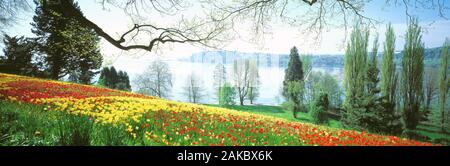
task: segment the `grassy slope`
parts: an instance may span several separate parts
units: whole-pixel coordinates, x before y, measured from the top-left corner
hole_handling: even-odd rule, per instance
[[[266,115],[283,118],[293,121],[297,121],[302,122],[311,123],[311,117],[306,113],[301,112],[297,113],[297,120],[292,115],[292,113],[284,110],[279,106],[257,105],[247,105],[243,106],[237,105],[232,106],[228,106],[224,108],[232,109],[240,111],[249,112],[257,114],[261,114]],[[439,127],[424,124],[420,124],[417,130],[419,134],[429,137],[433,140],[438,139],[445,139],[450,142],[450,133],[441,133]],[[340,122],[336,120],[330,120],[326,126],[337,128],[343,128]],[[222,107],[216,104],[207,104],[210,106]]]
[[[1,121],[6,123],[1,123],[2,131],[0,134],[0,141],[9,140],[5,142],[15,144],[23,138],[27,139],[30,138],[35,139],[34,135],[40,136],[43,132],[43,135],[49,136],[42,139],[43,143],[39,141],[36,143],[24,143],[24,145],[110,145],[111,140],[107,137],[111,137],[111,132],[117,132],[117,135],[113,134],[115,138],[119,135],[123,135],[122,129],[117,129],[106,128],[94,125],[89,128],[85,128],[73,127],[81,123],[86,123],[85,120],[74,118],[64,119],[48,118],[59,116],[54,113],[46,113],[40,106],[36,106],[29,104],[21,104],[2,101],[0,99],[0,111],[2,114]],[[275,106],[231,106],[230,109],[278,117],[293,121],[310,122],[310,118],[308,114],[304,113],[298,113],[298,119],[292,118],[292,114],[283,110],[279,107]],[[88,132],[91,137],[91,141],[87,142],[83,142],[82,138],[78,138],[81,133],[71,133],[69,132]],[[120,141],[112,144],[121,145],[130,145],[133,140],[125,139],[114,139]],[[327,125],[336,128],[341,128],[339,121],[332,121]],[[24,126],[21,128],[30,128],[25,126],[33,126],[30,131],[23,134],[23,129],[14,128],[17,126]],[[70,125],[68,126],[61,126],[62,123]],[[69,133],[61,133],[61,131],[68,131]],[[54,140],[60,137],[64,140]],[[6,145],[0,142],[0,145]],[[12,116],[8,115],[12,112]],[[35,129],[32,128],[36,125]]]
[[[99,146],[108,145],[125,145],[129,146],[138,145],[165,145],[158,142],[143,141],[145,142],[134,139],[126,133],[123,127],[114,127],[107,125],[103,125],[95,123],[85,117],[75,116],[68,115],[62,112],[51,111],[47,111],[41,106],[30,104],[13,102],[0,100],[0,132],[0,146],[25,146],[61,146],[74,145],[78,146],[93,145]],[[267,137],[268,141],[280,143],[280,138],[284,138],[286,132],[282,132],[281,137],[274,135]],[[258,106],[267,110],[281,109],[279,107],[269,106]],[[238,108],[250,108],[262,110],[251,106],[238,106]],[[306,114],[301,114],[300,116],[306,117]],[[249,146],[251,144],[241,144]],[[178,126],[177,122],[174,126]],[[220,129],[224,131],[228,129]],[[265,114],[263,113],[255,113],[258,114]]]
[[[88,119],[76,116],[71,116],[60,112],[52,111],[45,111],[43,107],[37,105],[0,100],[0,130],[0,146],[64,146],[71,145],[79,146],[92,145],[98,145],[102,146],[107,145],[136,145],[135,141],[131,139],[123,129],[95,124]]]

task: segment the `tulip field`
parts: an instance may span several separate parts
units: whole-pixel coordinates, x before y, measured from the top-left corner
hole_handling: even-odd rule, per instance
[[[91,86],[40,79],[7,74],[0,74],[0,101],[9,108],[17,106],[17,110],[20,114],[21,108],[33,107],[33,111],[21,115],[25,119],[36,111],[39,115],[38,121],[46,121],[45,125],[54,125],[55,129],[51,131],[33,130],[31,135],[45,135],[46,139],[52,139],[65,144],[51,144],[55,145],[73,145],[68,141],[60,140],[64,137],[76,137],[85,141],[89,145],[158,145],[181,146],[286,146],[312,145],[325,146],[429,146],[434,144],[392,136],[388,136],[350,130],[346,130],[304,123],[290,121],[285,119],[222,108],[171,101],[155,97]],[[2,107],[2,112],[7,112],[6,107]]]

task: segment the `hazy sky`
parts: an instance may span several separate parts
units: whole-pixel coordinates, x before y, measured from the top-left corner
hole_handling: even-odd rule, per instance
[[[224,49],[248,52],[288,53],[290,48],[294,45],[298,47],[301,53],[326,54],[343,53],[343,41],[345,34],[343,29],[335,28],[329,29],[322,34],[322,39],[320,43],[308,44],[308,39],[299,32],[298,28],[294,28],[282,25],[271,28],[271,35],[266,37],[263,45],[255,45],[245,41],[237,39],[228,44]],[[78,1],[81,8],[86,17],[96,23],[113,36],[117,36],[127,30],[133,25],[130,18],[126,16],[122,10],[109,6],[107,11],[102,9],[101,5],[92,0]],[[392,22],[397,36],[396,50],[402,50],[404,42],[403,35],[406,29],[406,16],[404,6],[386,6],[383,1],[375,0],[366,5],[365,10],[365,14],[369,17],[376,19],[385,23]],[[423,40],[428,48],[441,46],[446,37],[450,37],[450,21],[439,16],[437,11],[410,9],[410,13],[419,17],[420,23],[426,31],[423,35]],[[125,52],[118,49],[107,42],[102,40],[101,48],[105,57],[114,57],[118,55],[139,55],[156,54],[166,56],[187,56],[193,53],[202,51],[205,49],[192,46],[188,44],[178,44],[170,45],[170,49],[166,48],[162,52],[156,53],[150,53],[143,51],[137,51]],[[16,26],[9,28],[8,32],[13,35],[24,35],[32,38],[30,23],[35,11],[31,11],[23,15]],[[384,42],[385,24],[380,24],[376,30],[380,35],[380,44]],[[160,17],[156,18],[152,17],[152,21],[162,21]],[[450,17],[450,13],[446,11],[446,15]],[[444,0],[445,4],[450,2]],[[371,34],[375,34],[375,29]]]

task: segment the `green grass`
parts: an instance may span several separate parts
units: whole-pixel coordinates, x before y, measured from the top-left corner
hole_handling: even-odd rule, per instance
[[[117,127],[106,126],[95,124],[87,117],[68,115],[61,112],[49,111],[45,111],[42,106],[22,103],[10,102],[0,100],[0,146],[66,146],[107,145],[135,145],[134,141],[128,135],[123,128]]]
[[[447,140],[447,143],[450,143],[450,133],[446,132],[447,133],[441,132],[441,131],[440,127],[427,124],[421,123],[423,124],[418,125],[417,130],[417,132],[421,135],[427,136],[432,140]]]
[[[246,105],[242,106],[238,105],[222,106],[215,104],[207,104],[208,106],[221,107],[240,111],[247,112],[264,115],[272,116],[286,119],[292,121],[311,123],[312,123],[312,119],[310,115],[307,113],[301,112],[297,112],[297,118],[294,118],[292,112],[284,110],[281,106],[258,105]],[[343,128],[340,122],[336,120],[332,119],[330,119],[327,124],[322,124],[324,125],[335,128]]]
[[[88,117],[71,115],[65,112],[53,111],[46,111],[43,106],[0,100],[0,146],[118,146],[138,146],[167,145],[159,140],[164,138],[178,144],[169,144],[172,145],[193,145],[191,140],[199,140],[200,137],[206,141],[199,145],[233,145],[239,143],[238,145],[281,145],[283,141],[288,142],[298,141],[297,137],[290,136],[285,130],[278,135],[273,134],[269,135],[255,132],[245,132],[245,138],[251,137],[255,142],[233,142],[237,140],[228,139],[224,142],[220,143],[221,139],[210,136],[202,136],[192,130],[187,130],[183,128],[183,132],[187,133],[190,138],[185,137],[186,135],[175,133],[173,129],[178,128],[182,125],[186,126],[191,124],[190,128],[201,128],[206,124],[210,124],[204,128],[207,131],[229,131],[230,125],[236,125],[247,126],[246,122],[242,121],[230,122],[218,122],[217,119],[207,119],[208,114],[192,114],[188,112],[179,113],[177,119],[164,126],[167,119],[172,118],[174,114],[169,111],[150,112],[147,116],[158,117],[157,119],[151,118],[143,122],[151,124],[149,127],[154,134],[151,140],[144,138],[144,130],[136,130],[137,138],[127,133],[123,125],[114,126],[109,124],[93,123],[93,120]],[[199,115],[203,119],[200,123],[192,124],[192,119],[197,119]],[[141,126],[141,122],[134,122],[133,126]],[[294,145],[303,145],[300,141]],[[217,132],[216,134],[225,134]],[[233,135],[234,138],[239,136]]]
[[[144,142],[138,142],[125,132],[125,129],[121,127],[114,127],[107,125],[93,124],[90,118],[70,115],[60,112],[46,111],[40,106],[28,104],[4,101],[0,100],[0,146],[49,146],[86,145],[161,145],[159,144]],[[257,114],[272,116],[286,119],[292,121],[311,123],[311,117],[306,113],[301,112],[297,113],[297,119],[293,118],[292,113],[284,110],[278,106],[254,105],[240,106],[236,105],[227,107],[226,108]],[[426,124],[422,124],[418,126],[417,133],[429,137],[432,142],[444,144],[448,145],[450,138],[450,133],[441,133],[439,127]],[[325,126],[337,128],[343,128],[340,122],[336,120],[330,120]],[[217,105],[209,105],[210,106],[221,107]]]

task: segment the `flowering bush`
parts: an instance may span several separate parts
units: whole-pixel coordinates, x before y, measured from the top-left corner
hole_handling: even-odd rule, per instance
[[[0,74],[0,97],[4,99],[43,105],[45,110],[54,111],[60,111],[66,114],[90,117],[96,124],[107,125],[122,128],[128,133],[131,138],[146,145],[160,144],[165,145],[210,145],[214,146],[265,145],[321,145],[325,146],[344,145],[389,145],[393,146],[410,145],[420,145],[428,146],[433,144],[415,141],[392,136],[385,136],[348,130],[344,130],[304,123],[294,122],[279,118],[226,109],[186,103],[177,102],[125,92],[89,86],[30,78],[4,74]]]

